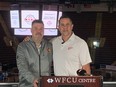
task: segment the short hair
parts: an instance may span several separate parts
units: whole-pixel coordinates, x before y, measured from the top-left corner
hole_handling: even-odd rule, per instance
[[[65,15],[62,15],[59,20],[59,23],[61,19],[66,18],[70,19],[70,20],[72,23],[73,24],[72,20],[69,16]]]
[[[42,20],[35,20],[32,22],[32,26],[34,23],[40,23],[44,24]]]

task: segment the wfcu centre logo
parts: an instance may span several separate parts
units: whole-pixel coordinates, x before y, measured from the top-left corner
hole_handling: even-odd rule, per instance
[[[53,83],[55,81],[51,78],[50,78],[46,81],[49,83]]]
[[[54,78],[48,78],[47,81],[49,83],[96,83],[96,79],[92,78],[83,78],[69,77],[56,77]]]

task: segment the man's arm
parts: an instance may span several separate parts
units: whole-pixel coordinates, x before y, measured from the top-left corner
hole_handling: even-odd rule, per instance
[[[22,40],[25,41],[29,41],[31,37],[32,36],[27,36]]]
[[[81,45],[80,56],[80,60],[82,65],[82,69],[86,70],[86,72],[87,74],[91,74],[90,63],[92,62],[89,51],[88,47],[86,43],[86,42],[82,44]]]
[[[91,75],[90,64],[85,64],[87,65],[83,65],[82,68],[83,69],[87,71],[85,72],[89,75]]]
[[[28,70],[29,66],[27,65],[27,61],[25,57],[25,49],[20,45],[18,45],[16,56],[17,65],[19,72],[19,73],[21,76],[22,77],[26,79],[29,83],[33,83],[34,79],[34,77],[30,71]]]

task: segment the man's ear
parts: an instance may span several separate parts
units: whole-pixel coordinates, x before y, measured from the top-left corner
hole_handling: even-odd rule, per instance
[[[58,23],[56,28],[59,30],[59,25]]]
[[[72,24],[71,28],[72,26],[72,30],[73,30],[73,26],[75,25]]]
[[[56,26],[57,30],[59,27],[59,22]]]
[[[74,25],[72,23],[72,29]]]

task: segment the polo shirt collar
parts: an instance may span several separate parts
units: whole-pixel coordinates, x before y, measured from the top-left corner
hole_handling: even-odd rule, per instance
[[[74,31],[71,36],[66,42],[67,44],[67,42],[71,42],[74,41],[75,37]],[[63,42],[62,37],[63,36],[60,36],[61,42]]]

